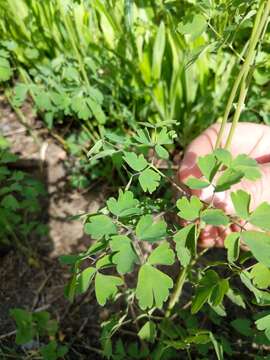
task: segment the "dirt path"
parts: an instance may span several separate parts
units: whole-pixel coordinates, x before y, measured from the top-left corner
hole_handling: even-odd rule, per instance
[[[91,193],[84,193],[71,188],[69,184],[67,170],[64,165],[67,155],[60,145],[45,133],[40,123],[33,119],[27,108],[23,111],[27,114],[27,122],[34,130],[35,139],[26,130],[18,120],[17,116],[3,100],[0,111],[0,133],[6,136],[11,144],[11,150],[20,156],[20,165],[34,176],[42,180],[45,185],[48,195],[41,204],[42,219],[48,226],[48,235],[41,238],[30,238],[31,245],[37,252],[36,265],[29,264],[29,259],[13,251],[4,256],[0,257],[0,348],[1,340],[10,344],[14,341],[14,336],[6,335],[16,328],[9,316],[9,308],[19,307],[31,310],[46,309],[58,318],[63,329],[63,338],[72,339],[73,344],[71,352],[77,353],[76,359],[84,358],[83,353],[88,353],[93,346],[98,346],[96,342],[99,329],[93,325],[98,323],[98,311],[95,307],[95,300],[91,299],[91,295],[78,299],[78,303],[71,305],[64,299],[63,293],[69,274],[58,262],[58,256],[62,254],[74,253],[84,250],[90,243],[89,238],[83,235],[83,224],[79,221],[71,221],[68,217],[87,212],[96,212],[103,200],[102,196],[103,192],[96,189]],[[75,350],[77,341],[81,350]],[[82,353],[82,357],[78,356]]]

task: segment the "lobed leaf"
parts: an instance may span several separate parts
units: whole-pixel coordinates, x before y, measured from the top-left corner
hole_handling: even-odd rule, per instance
[[[163,304],[167,299],[169,295],[169,291],[173,286],[173,282],[170,277],[159,270],[155,268],[149,264],[145,264],[141,266],[139,271],[138,280],[136,290],[136,297],[139,302],[139,306],[144,310],[151,307],[155,306],[161,309]]]
[[[195,196],[191,196],[190,200],[185,197],[183,197],[177,201],[176,206],[181,211],[177,214],[182,218],[186,220],[191,221],[192,221],[196,219],[200,216],[200,212],[203,207],[203,205],[199,198]]]
[[[99,272],[97,272],[95,279],[95,292],[98,303],[103,306],[109,299],[114,297],[117,292],[117,287],[122,285],[124,283],[123,282],[121,278],[109,275],[104,275]]]
[[[270,267],[270,236],[267,234],[262,232],[254,231],[246,231],[241,233],[241,237],[242,239],[249,248],[252,253],[257,260],[263,264],[268,267]]]
[[[266,202],[264,202],[258,206],[252,213],[249,219],[249,222],[254,225],[262,229],[263,230],[270,231],[270,205]]]
[[[130,191],[127,191],[123,192],[120,188],[119,193],[117,201],[116,199],[112,197],[108,199],[106,203],[108,208],[111,213],[118,217],[123,217],[140,214],[141,212],[140,208],[139,207],[139,202],[138,200],[134,198],[134,194]]]
[[[249,216],[250,196],[249,194],[242,190],[238,190],[238,191],[231,193],[231,197],[236,214],[238,216],[242,219],[247,220]]]
[[[142,172],[141,173],[139,177],[139,182],[144,192],[148,192],[147,191],[151,194],[156,190],[159,185],[160,179],[161,178],[160,175],[151,169],[147,168]]]
[[[162,240],[166,235],[167,233],[166,231],[167,227],[166,222],[163,220],[154,223],[152,215],[147,214],[141,217],[136,227],[136,236],[141,240],[147,241],[150,242],[154,242]]]
[[[174,262],[175,258],[173,250],[170,247],[169,243],[166,241],[165,241],[152,251],[152,252],[148,258],[147,262],[152,265],[158,265],[156,264],[165,265],[172,265]]]
[[[207,209],[203,211],[201,215],[201,219],[207,224],[209,224],[215,226],[219,226],[223,225],[225,226],[229,224],[229,219],[227,215],[225,215],[223,211],[219,209]]]
[[[148,164],[146,160],[143,155],[144,154],[137,155],[136,153],[132,152],[124,152],[124,156],[123,158],[133,170],[137,171],[141,171],[146,168],[146,167]]]
[[[132,245],[130,238],[124,235],[115,235],[117,236],[112,236],[110,243],[111,250],[117,253],[112,256],[112,262],[117,265],[116,266],[117,270],[119,274],[124,274],[132,271],[135,263],[137,263],[139,259]]]
[[[115,225],[111,219],[107,216],[102,214],[100,215],[96,215],[91,217],[89,222],[86,223],[84,227],[85,233],[91,235],[92,238],[98,240],[105,236],[106,237],[117,233],[117,229]]]

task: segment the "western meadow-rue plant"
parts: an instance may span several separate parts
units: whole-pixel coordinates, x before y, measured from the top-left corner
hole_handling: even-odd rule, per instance
[[[231,193],[231,197],[235,212],[233,216],[202,201],[196,196],[190,196],[186,188],[201,189],[213,185],[215,194],[226,190],[243,179],[256,181],[261,175],[256,161],[243,154],[233,158],[228,150],[218,149],[211,154],[199,158],[198,165],[203,176],[199,179],[190,177],[184,187],[170,180],[182,196],[175,202],[167,197],[163,202],[141,195],[160,191],[162,195],[169,179],[166,173],[156,168],[156,163],[173,139],[175,133],[163,126],[162,129],[140,129],[130,140],[128,152],[124,144],[111,142],[111,148],[98,152],[97,156],[120,153],[123,167],[129,176],[129,180],[125,188],[120,190],[117,198],[112,197],[107,200],[105,206],[98,213],[85,216],[85,231],[94,241],[87,251],[76,255],[61,256],[61,263],[70,265],[73,275],[66,289],[66,294],[69,300],[93,287],[97,301],[102,307],[109,301],[115,301],[126,304],[120,312],[103,325],[102,340],[104,355],[109,358],[125,358],[135,356],[126,343],[119,339],[115,348],[112,344],[113,335],[122,330],[137,331],[144,354],[140,357],[138,348],[136,358],[147,358],[154,351],[153,359],[174,358],[175,350],[185,350],[192,353],[197,345],[207,344],[208,351],[213,344],[217,358],[222,359],[224,350],[221,337],[200,326],[197,322],[201,317],[201,313],[213,311],[220,316],[226,316],[225,297],[242,308],[246,307],[250,300],[243,294],[237,290],[236,277],[254,294],[253,305],[259,306],[269,304],[270,299],[267,289],[269,285],[270,249],[270,237],[267,232],[270,228],[270,205],[265,202],[250,212],[250,195],[241,189]],[[231,233],[226,237],[224,245],[227,251],[227,259],[212,262],[203,257],[204,251],[197,251],[197,240],[206,225],[225,228],[242,223],[238,231]],[[260,330],[267,330],[270,325],[268,314],[262,312],[262,317],[257,319],[255,325]],[[154,149],[155,155],[150,163],[144,156],[145,150]],[[185,283],[190,284],[193,289],[183,295],[182,290]],[[177,214],[179,221],[173,223],[168,214],[173,212]],[[255,231],[249,231],[245,228],[248,223],[259,228]],[[240,243],[250,248],[248,253],[241,251]],[[180,227],[180,218],[187,223],[184,227]],[[142,192],[135,186],[138,182]],[[188,320],[196,322],[191,325]],[[118,353],[122,349],[122,357]]]
[[[191,194],[191,190],[199,190],[211,187],[214,195],[229,189],[244,179],[255,181],[261,177],[260,169],[256,161],[245,154],[233,157],[229,150],[232,137],[245,101],[258,45],[266,29],[270,7],[270,1],[261,1],[256,16],[250,40],[244,54],[243,64],[234,84],[225,112],[215,149],[209,154],[198,159],[197,164],[202,174],[200,178],[190,177],[183,185],[173,180],[173,173],[168,150],[177,135],[171,128],[172,122],[163,121],[158,124],[145,123],[131,136],[122,136],[108,132],[92,147],[88,154],[91,162],[110,156],[125,173],[126,183],[124,188],[119,189],[118,196],[109,198],[102,209],[94,214],[84,215],[85,232],[90,235],[93,242],[88,250],[77,255],[61,256],[61,262],[70,266],[73,275],[66,288],[66,295],[71,301],[78,295],[93,289],[98,304],[103,306],[112,301],[121,304],[121,308],[102,324],[101,341],[104,356],[113,359],[173,359],[182,355],[188,358],[208,358],[214,354],[218,360],[237,355],[237,347],[229,332],[234,331],[248,339],[247,346],[270,343],[270,314],[266,307],[270,305],[269,284],[270,262],[270,204],[264,202],[251,211],[251,195],[243,190],[232,191],[230,195],[234,209],[233,215]],[[238,230],[227,234],[224,243],[227,254],[226,259],[210,260],[197,246],[200,235],[208,224],[226,230],[234,226]],[[236,96],[239,96],[234,114],[230,132],[224,148],[220,148],[223,131]],[[228,311],[241,314],[226,324],[221,321],[227,317],[231,318]],[[252,320],[244,317],[246,307],[252,310]],[[179,198],[175,201],[171,187],[177,189]],[[249,231],[250,223],[257,229]],[[242,251],[244,245],[249,251]],[[178,217],[176,222],[172,214]],[[118,336],[125,333],[125,338]]]

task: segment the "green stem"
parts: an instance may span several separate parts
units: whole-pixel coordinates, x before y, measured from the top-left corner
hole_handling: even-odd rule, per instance
[[[266,6],[265,6],[263,15],[253,38],[251,41],[250,47],[248,50],[248,54],[245,62],[243,66],[244,71],[241,88],[236,110],[233,119],[229,134],[224,148],[228,149],[230,147],[232,139],[234,133],[240,117],[245,101],[248,90],[248,85],[247,78],[255,58],[256,53],[255,50],[258,43],[265,27],[265,25],[268,21],[268,17],[270,9],[270,0],[268,0]]]
[[[74,36],[73,29],[71,28],[68,16],[66,15],[60,2],[59,3],[59,7],[61,15],[63,19],[64,24],[68,34],[71,45],[73,49],[74,53],[79,65],[81,73],[84,79],[84,80],[88,87],[90,86],[90,83],[85,69],[83,60],[81,55],[78,49],[76,44],[76,40]]]
[[[268,0],[265,8],[265,1],[262,1],[258,10],[255,20],[245,61],[235,81],[227,103],[224,114],[220,129],[218,135],[215,147],[217,148],[220,147],[221,142],[230,111],[232,106],[238,89],[243,78],[244,83],[247,75],[247,74],[254,59],[254,51],[255,49],[268,16],[270,4],[270,0]],[[245,93],[246,92],[242,91],[242,95],[238,102],[240,113],[236,115],[235,120],[235,124],[232,130],[231,138],[236,125],[239,119],[240,114],[243,103],[245,99]]]
[[[185,282],[187,274],[187,267],[184,267],[179,273],[174,290],[169,301],[169,303],[167,309],[165,313],[165,317],[169,317],[171,313],[172,310],[176,304],[178,302],[181,295],[183,286]]]

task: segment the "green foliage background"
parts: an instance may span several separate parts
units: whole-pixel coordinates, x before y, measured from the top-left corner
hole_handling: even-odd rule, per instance
[[[62,264],[70,265],[72,276],[66,287],[66,296],[71,300],[93,287],[98,304],[104,306],[109,300],[120,301],[126,305],[102,325],[101,343],[103,355],[116,360],[131,358],[173,359],[178,354],[203,359],[215,356],[219,359],[238,355],[238,344],[228,338],[231,332],[246,345],[254,344],[261,349],[255,359],[265,359],[265,346],[269,346],[270,330],[269,311],[261,306],[269,306],[269,228],[270,204],[264,203],[251,212],[249,208],[250,195],[240,190],[231,195],[236,214],[235,218],[186,194],[175,203],[170,185],[177,186],[172,179],[173,172],[172,153],[186,147],[195,136],[222,116],[232,84],[242,65],[259,1],[227,0],[184,0],[180,1],[122,0],[0,0],[0,83],[9,102],[15,111],[28,101],[47,126],[76,160],[72,179],[75,186],[86,187],[92,179],[114,171],[125,186],[95,214],[84,215],[85,231],[95,242],[86,252],[61,257]],[[221,165],[226,169],[215,184],[215,192],[224,191],[243,178],[255,180],[260,176],[256,162],[245,155],[232,159],[230,154],[217,151],[198,161],[203,179],[189,179],[186,185],[193,189],[205,188],[211,184]],[[269,123],[269,31],[266,28],[265,41],[259,43],[248,95],[240,120]],[[228,227],[240,218],[256,226],[262,231],[240,231],[229,235],[225,241],[226,259],[200,261],[205,252],[197,253],[197,239],[202,228],[207,225]],[[7,193],[2,189],[0,211],[15,222],[14,210],[27,211],[26,206],[19,205],[16,199],[24,194],[24,175],[11,175],[5,165],[5,157],[13,156],[5,149],[0,149],[1,181],[8,182]],[[18,325],[17,343],[22,344],[40,336],[50,336],[50,317],[48,313],[34,314],[16,309],[11,313]],[[67,352],[53,339],[41,351],[42,358],[59,358]],[[131,334],[136,332],[141,341],[124,342],[117,334],[127,325]],[[164,216],[173,212],[189,223],[185,228],[173,223]],[[182,297],[178,308],[175,301],[180,295],[185,282],[192,288],[187,299]],[[228,322],[226,308],[236,306],[240,316]],[[166,269],[175,264],[180,271],[177,279]],[[22,233],[30,233],[37,224],[21,225]],[[160,171],[156,165],[156,159],[167,163],[165,171]],[[249,246],[250,252],[245,253],[240,250],[240,240]],[[0,234],[12,239],[12,233],[3,227]],[[137,284],[129,285],[129,273]],[[34,204],[37,200],[36,193],[30,200]],[[223,331],[223,335],[214,333],[217,328]],[[209,321],[204,328],[205,317]]]

